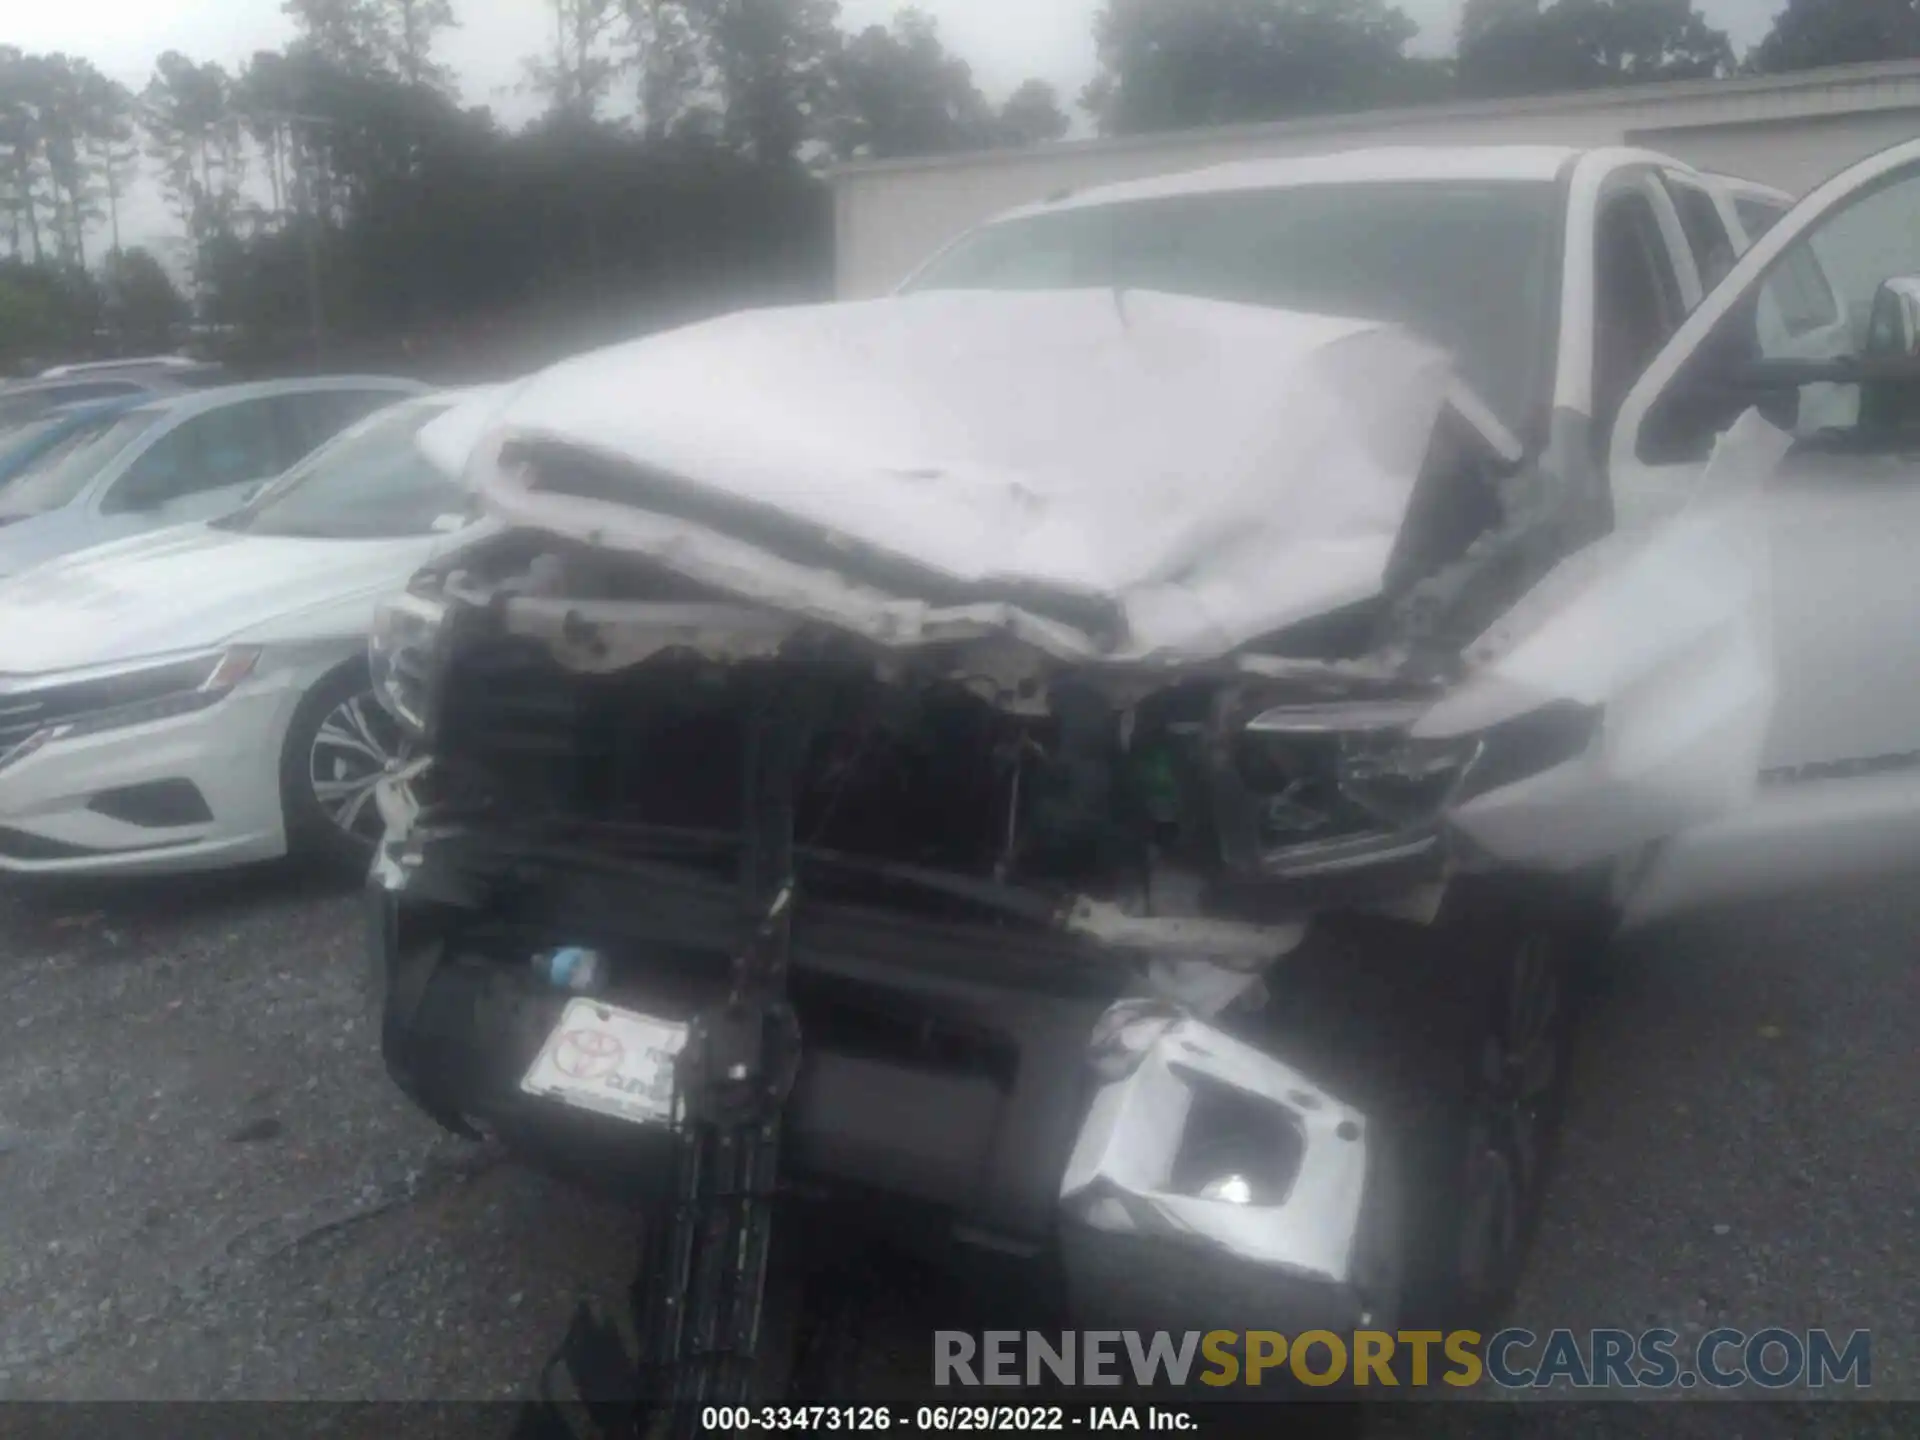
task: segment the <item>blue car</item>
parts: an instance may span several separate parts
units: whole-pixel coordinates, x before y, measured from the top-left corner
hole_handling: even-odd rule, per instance
[[[96,422],[112,417],[146,398],[143,393],[62,405],[28,420],[0,428],[0,487],[43,460],[50,460],[63,446],[74,444]]]

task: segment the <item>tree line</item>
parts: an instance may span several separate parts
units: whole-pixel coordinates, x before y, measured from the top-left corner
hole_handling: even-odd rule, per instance
[[[476,366],[509,345],[521,360],[695,316],[723,303],[821,296],[831,283],[831,207],[819,172],[825,163],[1045,143],[1072,129],[1061,95],[1039,78],[993,100],[921,10],[848,34],[833,0],[544,0],[552,41],[524,63],[524,85],[541,103],[539,119],[516,129],[465,103],[435,44],[457,20],[451,0],[284,0],[296,38],[233,69],[168,51],[138,91],[113,81],[82,58],[0,47],[0,366],[173,346],[189,320],[200,348],[262,363],[466,359]],[[1467,0],[1454,55],[1431,59],[1407,53],[1418,27],[1389,0],[1105,0],[1094,18],[1098,73],[1076,102],[1102,134],[1125,134],[1467,98],[1785,70],[1920,55],[1920,0],[1789,0],[1764,40],[1743,57],[1689,0]],[[147,248],[121,245],[126,197],[139,176],[156,181],[185,246],[185,291]]]

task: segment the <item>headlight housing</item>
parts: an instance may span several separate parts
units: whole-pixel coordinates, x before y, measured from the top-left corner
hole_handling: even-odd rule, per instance
[[[1254,821],[1260,854],[1275,859],[1294,851],[1299,860],[1320,852],[1330,861],[1370,858],[1379,848],[1398,848],[1429,828],[1479,755],[1479,737],[1433,742],[1414,739],[1409,732],[1425,707],[1415,703],[1388,701],[1272,708],[1249,721],[1237,744],[1237,770],[1260,804]]]
[[[1597,734],[1601,711],[1594,707],[1555,703],[1474,734],[1429,739],[1412,734],[1432,698],[1275,707],[1248,721],[1234,747],[1235,770],[1247,796],[1241,855],[1261,869],[1297,874],[1336,870],[1424,852],[1433,845],[1448,807],[1568,761],[1584,752]]]
[[[382,604],[376,614],[367,652],[375,697],[396,719],[416,736],[425,734],[432,654],[447,610],[443,601],[411,590]]]
[[[149,723],[205,709],[221,701],[255,671],[262,653],[258,647],[238,646],[27,679],[0,680],[0,767],[19,760],[50,742]]]

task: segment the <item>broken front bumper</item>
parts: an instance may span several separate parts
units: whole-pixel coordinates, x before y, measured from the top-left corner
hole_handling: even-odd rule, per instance
[[[925,1206],[946,1217],[948,1238],[1017,1254],[1059,1256],[1076,1316],[1131,1329],[1351,1327],[1384,1323],[1395,1292],[1397,1203],[1368,1119],[1256,1044],[1127,993],[1132,968],[1084,938],[933,920],[850,906],[806,905],[794,916],[790,986],[806,1046],[803,1066],[785,1113],[787,1166],[806,1181]],[[687,1020],[725,992],[727,950],[741,926],[736,886],[665,866],[500,858],[463,839],[447,839],[402,860],[391,848],[376,866],[368,897],[372,978],[388,1071],[414,1102],[454,1130],[491,1133],[538,1166],[644,1201],[657,1196],[670,1174],[671,1133],[563,1106],[519,1088],[571,995],[546,985],[526,959],[560,941],[590,944],[608,958],[595,997],[665,1019]]]

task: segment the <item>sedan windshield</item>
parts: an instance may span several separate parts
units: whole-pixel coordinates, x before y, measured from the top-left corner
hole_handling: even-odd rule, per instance
[[[1453,354],[1463,377],[1512,428],[1526,417],[1547,337],[1558,195],[1550,183],[1535,181],[1412,181],[1206,193],[1052,210],[990,225],[957,242],[909,281],[906,290],[1136,288],[1402,324]]]
[[[143,434],[162,421],[166,413],[162,408],[132,410],[101,418],[79,426],[36,458],[33,464],[0,489],[0,518],[17,519],[62,508],[78,497],[100,470]]]
[[[355,428],[310,457],[221,526],[250,534],[331,539],[397,538],[427,534],[465,517],[468,493],[427,461],[413,441],[425,424],[444,411],[445,405],[403,405]]]

